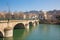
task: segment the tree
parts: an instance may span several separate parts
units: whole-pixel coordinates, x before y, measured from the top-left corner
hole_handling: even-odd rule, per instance
[[[57,23],[60,24],[60,16],[56,16],[57,20]]]

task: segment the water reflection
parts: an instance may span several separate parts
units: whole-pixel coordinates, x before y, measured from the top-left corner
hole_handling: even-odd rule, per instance
[[[46,24],[40,24],[40,25],[35,27],[31,26],[29,30],[25,29],[20,29],[14,30],[13,34],[14,32],[14,36],[11,38],[3,38],[0,40],[60,40],[60,25],[52,25],[48,24],[50,25]]]
[[[28,35],[29,31],[30,30],[20,29],[22,30],[16,29],[18,30],[14,30],[14,40],[24,40],[27,35]]]
[[[47,32],[48,30],[48,29],[46,25],[44,25],[43,28],[44,32]]]
[[[31,30],[34,30],[35,28],[31,26],[30,29],[26,30],[28,29],[15,29],[13,32],[13,37],[4,38],[0,38],[0,40],[25,40],[25,37],[26,39]]]
[[[13,37],[9,37],[7,38],[3,38],[3,40],[13,40]]]
[[[9,37],[7,38],[0,38],[0,40],[13,40],[13,37]]]
[[[0,40],[3,40],[3,38],[0,38]]]

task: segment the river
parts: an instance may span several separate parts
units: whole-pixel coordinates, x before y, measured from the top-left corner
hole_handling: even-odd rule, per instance
[[[14,33],[14,36],[9,38],[0,38],[0,40],[60,40],[60,25],[56,25],[48,24],[40,24],[34,27],[32,25],[29,30],[23,29],[18,29],[14,30],[13,35]]]

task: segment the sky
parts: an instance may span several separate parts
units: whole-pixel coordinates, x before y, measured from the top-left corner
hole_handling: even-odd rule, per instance
[[[25,11],[38,10],[36,11],[43,10],[47,11],[50,10],[54,10],[55,9],[60,10],[60,0],[0,0],[0,11],[8,11],[10,8],[10,11],[14,12],[12,11]]]

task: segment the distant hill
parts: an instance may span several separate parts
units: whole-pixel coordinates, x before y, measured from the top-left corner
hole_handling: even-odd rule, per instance
[[[39,14],[39,11],[30,11],[28,12],[23,12],[26,14],[32,13],[37,14]]]
[[[31,13],[35,14],[39,14],[43,12],[44,11],[39,11],[31,10],[33,11],[23,12],[26,14],[30,14]],[[59,14],[60,16],[60,10],[51,10],[46,12],[49,14]]]
[[[51,10],[53,11],[49,11],[46,13],[55,14],[60,14],[60,10]]]

